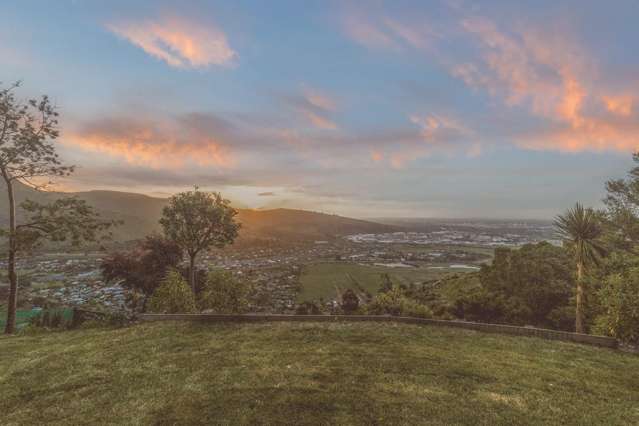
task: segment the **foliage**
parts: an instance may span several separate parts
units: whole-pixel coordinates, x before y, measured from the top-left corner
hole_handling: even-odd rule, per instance
[[[51,329],[62,328],[62,329],[70,327],[72,321],[67,318],[63,309],[43,309],[39,314],[34,316],[30,318],[29,325],[40,328],[46,328]]]
[[[414,300],[407,297],[402,289],[395,284],[388,292],[377,294],[373,300],[365,307],[367,313],[375,315],[383,315],[404,316],[424,318],[432,318],[432,313],[428,307]]]
[[[168,204],[163,210],[160,222],[166,237],[177,244],[182,250],[188,254],[190,262],[190,274],[189,283],[195,291],[195,258],[202,251],[213,247],[221,248],[234,241],[238,234],[240,224],[234,219],[238,212],[230,206],[230,201],[225,199],[218,193],[200,192],[197,187],[192,191],[182,192],[171,197]]]
[[[617,249],[627,250],[633,248],[639,241],[639,166],[636,166],[628,172],[628,176],[624,179],[617,179],[609,180],[606,184],[607,195],[604,200],[606,207],[606,212],[607,224],[611,229],[607,236],[609,240]],[[639,152],[633,154],[633,161],[639,165]]]
[[[9,210],[9,221],[7,229],[3,229],[0,235],[8,239],[8,252],[7,267],[10,289],[5,332],[10,334],[15,331],[18,285],[15,269],[17,254],[22,251],[32,249],[44,240],[58,242],[70,240],[73,245],[77,245],[82,241],[94,241],[116,223],[112,221],[102,221],[96,211],[83,201],[73,198],[63,198],[44,205],[28,199],[20,205],[27,218],[23,223],[18,223],[17,218],[14,185],[20,183],[36,189],[44,189],[54,178],[67,176],[73,172],[74,167],[63,165],[56,151],[54,141],[59,137],[58,120],[58,113],[47,96],[23,102],[16,97],[15,90],[20,84],[16,83],[0,91],[0,175],[6,186]]]
[[[608,335],[618,338],[622,341],[634,344],[639,344],[639,267],[634,267],[622,273],[618,273],[608,276],[598,295],[604,311],[596,320],[596,331]]]
[[[600,216],[593,210],[584,208],[580,203],[576,203],[574,207],[569,209],[562,215],[557,216],[554,225],[560,238],[564,241],[564,244],[573,255],[576,269],[576,292],[575,331],[579,333],[586,333],[586,327],[584,323],[586,302],[585,275],[586,269],[599,264],[599,260],[606,252],[600,240],[603,232]]]
[[[358,310],[359,306],[359,299],[356,293],[351,289],[346,289],[341,296],[341,308],[344,313],[348,315],[353,314]]]
[[[558,316],[561,309],[571,303],[573,280],[569,255],[564,249],[543,242],[536,244],[528,244],[516,250],[501,248],[495,249],[495,257],[491,265],[484,265],[478,274],[481,285],[470,290],[456,301],[455,313],[460,318],[472,321],[492,322],[558,328],[564,323],[562,317]]]
[[[176,269],[170,269],[166,276],[161,282],[160,286],[153,293],[149,301],[149,311],[157,313],[191,313],[196,311],[195,300],[193,293],[181,274]]]
[[[580,203],[576,203],[575,206],[569,209],[562,215],[557,216],[554,223],[558,236],[567,244],[567,248],[574,254],[575,261],[582,264],[586,267],[590,265],[598,265],[601,257],[605,255],[606,251],[600,240],[603,230],[600,216],[592,209],[583,207]]]
[[[249,296],[251,287],[246,281],[238,279],[231,273],[227,271],[217,270],[209,272],[203,289],[200,294],[199,305],[202,310],[209,310],[216,313],[226,314],[247,312],[249,308]]]
[[[305,301],[297,305],[295,312],[296,315],[320,315],[324,314],[321,305],[317,303],[308,301]]]
[[[147,299],[155,291],[170,268],[176,268],[182,259],[182,251],[177,244],[160,236],[152,235],[139,242],[133,250],[126,252],[121,251],[112,253],[102,262],[101,267],[102,276],[106,282],[120,282],[122,286],[140,293],[144,296],[136,303],[142,310]]]

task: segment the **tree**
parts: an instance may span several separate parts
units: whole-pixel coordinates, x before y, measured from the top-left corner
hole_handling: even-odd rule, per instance
[[[554,222],[557,233],[563,241],[565,246],[573,253],[576,270],[576,296],[575,327],[576,333],[584,333],[585,278],[586,268],[599,263],[599,258],[605,254],[605,249],[599,240],[602,234],[601,223],[597,214],[592,209],[583,207],[580,203],[576,203],[574,207],[569,209],[562,215],[557,216]]]
[[[249,302],[250,286],[247,282],[237,279],[230,272],[217,270],[209,272],[205,283],[204,288],[200,294],[200,307],[204,310],[210,310],[216,313],[228,314],[248,312],[249,306]]]
[[[613,237],[616,247],[627,250],[634,248],[635,244],[639,243],[639,165],[629,170],[627,178],[623,179],[614,179],[606,182],[607,195],[603,200],[606,207],[607,224],[615,231],[609,236]],[[639,163],[639,152],[633,154],[633,159],[635,163]]]
[[[195,312],[196,308],[194,295],[190,288],[179,271],[172,269],[167,273],[165,278],[161,281],[160,285],[154,292],[149,301],[149,307],[152,312],[161,313],[190,313]]]
[[[546,242],[527,244],[517,249],[501,247],[495,249],[493,262],[483,265],[479,272],[462,274],[456,277],[448,277],[441,281],[440,288],[448,288],[449,296],[454,298],[454,313],[457,317],[472,321],[521,325],[570,330],[574,327],[574,308],[569,307],[574,285],[572,258],[566,250]],[[568,308],[573,311],[566,315]],[[421,294],[418,299],[423,300]]]
[[[95,241],[101,233],[116,223],[112,221],[101,221],[95,210],[84,201],[76,198],[63,198],[48,204],[42,204],[28,200],[17,206],[14,191],[14,185],[23,184],[37,190],[44,190],[53,178],[71,175],[75,167],[63,165],[57,153],[53,142],[59,136],[58,121],[58,113],[46,95],[37,100],[33,99],[24,102],[17,99],[14,91],[20,85],[17,83],[0,91],[0,175],[6,186],[9,212],[9,228],[2,231],[2,236],[8,239],[7,269],[10,287],[5,332],[9,334],[15,332],[15,320],[17,307],[18,281],[16,270],[17,253],[31,249],[46,240],[55,242],[70,241],[74,246],[84,241]],[[23,209],[26,220],[19,224],[17,218],[17,207]]]
[[[230,206],[230,201],[223,198],[218,192],[200,192],[196,186],[193,191],[182,192],[171,197],[168,204],[164,209],[160,221],[166,237],[174,242],[186,252],[189,257],[189,283],[194,292],[196,287],[195,272],[195,263],[197,255],[202,251],[212,247],[221,248],[228,244],[232,243],[237,236],[241,225],[234,220],[238,212]]]
[[[359,307],[359,299],[355,292],[351,289],[346,289],[341,296],[341,307],[343,312],[348,315],[355,313]]]
[[[597,331],[617,338],[628,343],[635,344],[639,344],[639,267],[633,267],[621,273],[618,273],[608,276],[598,295],[604,312],[597,318]]]
[[[168,269],[177,268],[182,259],[182,250],[177,244],[158,235],[152,235],[147,237],[131,250],[126,252],[120,251],[112,253],[102,262],[101,267],[102,275],[106,282],[114,282],[121,281],[122,286],[142,294],[142,312],[146,309],[147,300],[157,288],[162,280],[166,275]]]

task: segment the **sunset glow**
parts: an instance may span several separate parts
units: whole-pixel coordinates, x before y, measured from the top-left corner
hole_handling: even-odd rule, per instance
[[[363,217],[374,215],[433,215],[486,216],[496,207],[513,217],[550,217],[568,195],[597,206],[605,188],[576,185],[580,179],[600,181],[627,167],[631,153],[639,149],[639,64],[632,41],[638,39],[636,4],[623,1],[610,8],[595,1],[547,3],[445,1],[413,2],[288,2],[262,3],[138,1],[109,3],[65,0],[56,6],[44,0],[36,10],[14,2],[0,16],[0,51],[4,60],[0,82],[22,81],[30,94],[48,93],[61,108],[63,158],[85,166],[60,187],[87,189],[97,187],[146,193],[169,192],[192,185],[221,190],[250,207],[279,206],[308,208]],[[553,183],[551,176],[565,177]]]

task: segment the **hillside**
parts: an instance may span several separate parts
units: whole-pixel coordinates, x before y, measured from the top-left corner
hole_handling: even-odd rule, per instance
[[[338,216],[301,210],[284,209],[260,210],[239,209],[238,219],[243,225],[240,237],[245,239],[256,238],[307,239],[323,239],[345,234],[392,232],[398,227]],[[92,191],[73,193],[54,193],[36,192],[20,184],[16,189],[16,199],[20,202],[27,198],[42,202],[62,196],[78,196],[97,208],[105,218],[123,220],[124,224],[116,229],[114,233],[116,240],[123,241],[137,239],[159,230],[158,220],[167,199],[151,197],[141,194],[111,191]],[[6,225],[8,221],[7,200],[0,196],[0,224]]]
[[[627,353],[574,344],[432,327],[370,323],[193,324],[169,322],[139,325],[121,329],[89,329],[21,337],[0,337],[0,411],[6,424],[101,424],[106,419],[113,424],[340,424],[344,425],[397,424],[639,424],[639,357]]]

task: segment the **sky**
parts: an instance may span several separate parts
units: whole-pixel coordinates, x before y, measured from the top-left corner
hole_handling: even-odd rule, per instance
[[[424,1],[279,1],[7,0],[0,15],[0,82],[23,81],[18,95],[25,98],[49,94],[61,113],[61,136],[57,142],[64,161],[79,166],[74,176],[58,183],[59,191],[105,189],[165,196],[193,187],[220,192],[241,208],[299,208],[356,217],[438,217],[551,218],[576,202],[600,207],[607,179],[623,177],[632,164],[631,154],[639,147],[639,1]]]

